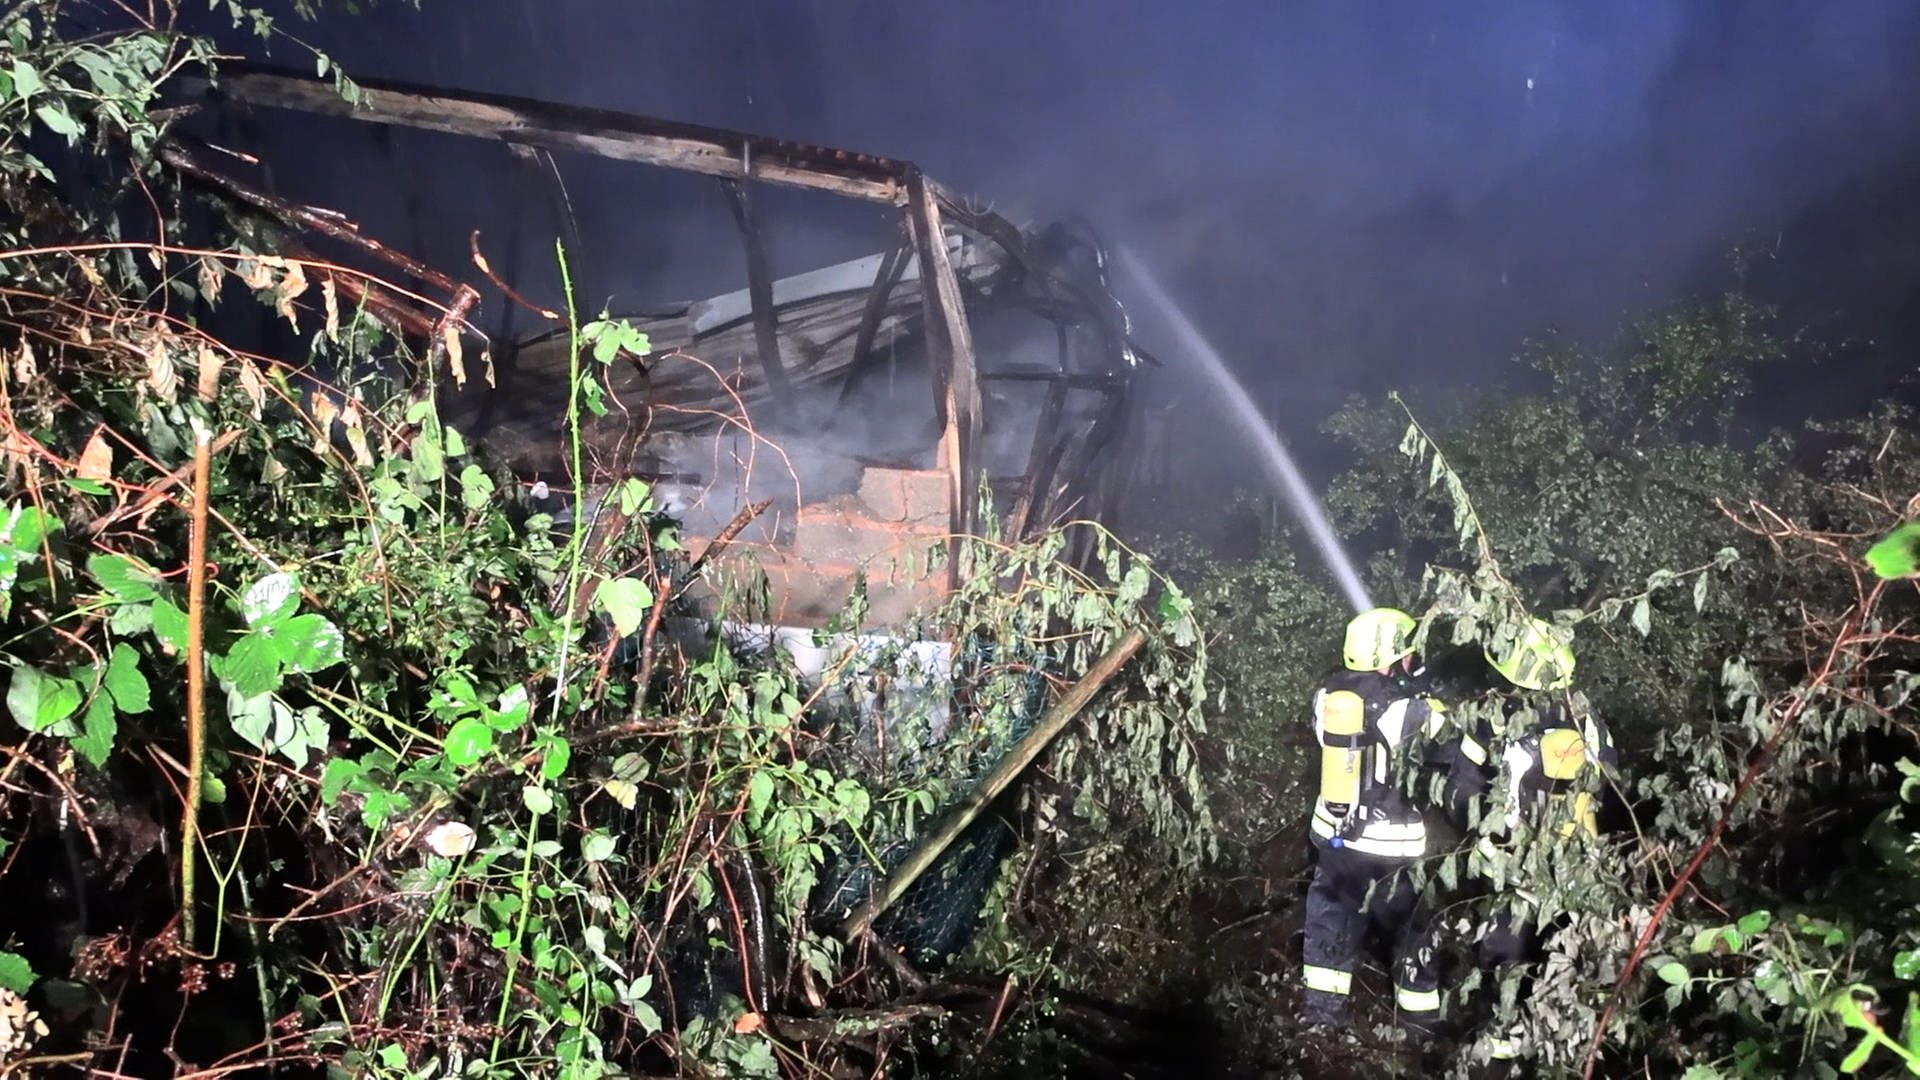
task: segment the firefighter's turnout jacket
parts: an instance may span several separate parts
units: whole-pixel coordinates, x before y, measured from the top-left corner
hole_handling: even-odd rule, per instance
[[[1413,691],[1407,681],[1376,673],[1340,670],[1328,677],[1313,698],[1314,731],[1321,747],[1320,785],[1311,823],[1312,834],[1330,846],[1392,859],[1417,859],[1426,853],[1426,830],[1423,814],[1400,792],[1403,770],[1418,736],[1438,737],[1445,723],[1445,708],[1436,700]]]
[[[1452,760],[1450,806],[1463,806],[1466,799],[1486,793],[1498,776],[1505,774],[1506,804],[1497,810],[1508,843],[1523,827],[1533,831],[1536,842],[1556,843],[1580,836],[1598,836],[1594,781],[1597,767],[1614,768],[1619,758],[1609,731],[1596,716],[1575,714],[1563,693],[1549,698],[1511,692],[1495,705],[1510,735],[1497,737],[1492,719],[1484,717],[1447,749],[1458,756]],[[1482,926],[1479,950],[1481,967],[1493,972],[1537,958],[1542,928],[1535,923],[1533,898],[1521,889]],[[1524,1048],[1521,1030],[1496,1024],[1487,1034],[1488,1077],[1509,1076]],[[1494,854],[1494,839],[1483,837],[1469,867]]]
[[[1438,748],[1437,753],[1455,755],[1449,781],[1449,806],[1462,807],[1467,799],[1487,793],[1497,776],[1505,774],[1506,801],[1500,809],[1506,834],[1511,835],[1524,825],[1568,839],[1579,833],[1597,835],[1596,809],[1593,780],[1597,768],[1616,768],[1618,753],[1605,724],[1588,712],[1576,716],[1564,698],[1531,701],[1508,695],[1497,707],[1509,730],[1518,725],[1519,731],[1503,738],[1496,732],[1492,717],[1483,715],[1451,745]]]
[[[1318,859],[1306,904],[1303,950],[1304,1018],[1310,1022],[1342,1023],[1368,925],[1393,943],[1396,1006],[1413,1025],[1430,1024],[1439,1014],[1438,974],[1429,911],[1408,870],[1427,850],[1424,817],[1400,791],[1400,781],[1419,735],[1438,731],[1444,720],[1443,706],[1414,692],[1405,680],[1375,673],[1341,670],[1328,677],[1313,698],[1313,723],[1322,752],[1320,787],[1310,827]]]

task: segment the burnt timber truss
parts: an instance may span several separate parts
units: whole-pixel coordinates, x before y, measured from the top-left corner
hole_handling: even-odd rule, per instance
[[[971,532],[974,494],[982,477],[974,461],[981,430],[982,381],[1043,381],[1048,387],[1024,476],[1014,480],[1008,535],[1026,537],[1065,513],[1109,517],[1126,470],[1105,459],[1130,425],[1132,374],[1146,353],[1132,343],[1126,316],[1105,286],[1105,254],[1094,243],[1092,275],[1066,273],[1034,251],[1028,234],[1001,216],[972,208],[909,162],[615,111],[374,81],[361,82],[351,102],[329,81],[265,71],[228,69],[216,84],[193,79],[186,90],[204,100],[333,116],[380,125],[425,129],[499,142],[517,150],[569,151],[715,177],[723,183],[746,247],[758,363],[778,408],[789,379],[780,352],[772,283],[750,197],[749,182],[760,181],[900,208],[921,270],[924,337],[934,372],[935,405],[942,428],[938,458],[947,474],[953,533]],[[980,372],[962,288],[945,243],[950,222],[1000,246],[1030,284],[1027,306],[1053,321],[1059,331],[1060,357],[1056,368]],[[308,208],[287,206],[219,175],[178,148],[169,163],[300,228],[326,225]],[[889,253],[872,283],[854,349],[855,369],[867,361],[877,325],[910,257],[904,249]],[[1102,352],[1100,374],[1070,371],[1067,327],[1091,328]],[[1073,389],[1098,390],[1104,405],[1084,432],[1062,432],[1066,398]],[[468,286],[457,286],[453,308],[461,322],[477,297]],[[388,319],[415,333],[432,318],[401,312]],[[351,239],[365,249],[373,242],[356,235]]]

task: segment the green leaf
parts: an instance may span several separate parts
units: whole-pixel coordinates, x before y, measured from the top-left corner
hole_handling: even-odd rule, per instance
[[[29,506],[11,506],[4,520],[0,520],[0,545],[29,556],[38,555],[45,537],[58,529],[58,522],[50,519],[37,508]]]
[[[461,471],[460,480],[462,502],[467,510],[476,512],[484,509],[492,501],[496,488],[494,481],[477,465],[469,464]]]
[[[1643,596],[1636,603],[1630,616],[1630,625],[1643,637],[1650,635],[1650,598]]]
[[[773,797],[775,786],[770,770],[762,769],[754,773],[750,779],[747,810],[751,820],[759,820],[764,814]]]
[[[75,749],[93,768],[103,768],[110,757],[117,732],[117,719],[113,705],[106,694],[96,694],[89,703],[84,717],[82,733],[71,741]]]
[[[253,583],[241,597],[241,613],[250,627],[258,628],[269,623],[279,622],[297,610],[300,598],[298,581],[291,573],[279,572],[266,576]]]
[[[151,694],[149,682],[140,670],[138,653],[124,643],[116,643],[113,647],[104,680],[105,688],[112,698],[114,706],[122,713],[133,715],[146,712],[150,707]]]
[[[459,767],[468,767],[481,760],[492,751],[494,743],[494,730],[477,717],[465,717],[455,723],[449,730],[445,739],[445,751],[448,761]]]
[[[37,977],[30,964],[24,957],[12,952],[0,952],[0,987],[19,995],[26,995],[31,989]]]
[[[487,723],[498,731],[506,732],[516,730],[526,722],[530,714],[529,696],[525,685],[515,685],[502,693],[493,709],[488,712]]]
[[[153,608],[151,604],[122,604],[114,607],[108,617],[108,628],[116,635],[126,637],[137,636],[149,632],[153,626]]]
[[[329,725],[317,707],[308,707],[290,714],[290,726],[284,730],[276,724],[276,749],[298,769],[305,770],[310,753],[326,753],[330,737]]]
[[[388,1043],[379,1050],[379,1058],[382,1065],[389,1069],[396,1070],[406,1069],[407,1063],[407,1057],[404,1049],[396,1043]]]
[[[336,757],[328,760],[323,772],[320,792],[323,805],[330,807],[334,805],[342,792],[365,774],[365,768],[361,762],[348,758]]]
[[[553,807],[552,797],[544,788],[534,785],[529,785],[522,788],[523,804],[528,811],[536,815],[542,815],[551,811]]]
[[[7,698],[7,707],[18,725],[33,733],[78,734],[74,730],[61,731],[55,730],[78,710],[83,698],[79,685],[72,680],[47,675],[30,666],[15,664]]]
[[[571,748],[565,739],[556,735],[544,740],[544,754],[541,765],[541,774],[544,779],[555,780],[563,776],[570,761]]]
[[[1873,1039],[1869,1036],[1861,1040],[1845,1057],[1839,1067],[1841,1072],[1849,1074],[1857,1072],[1864,1066],[1871,1057],[1875,1044]]]
[[[15,95],[24,99],[43,91],[45,87],[36,68],[25,59],[21,58],[14,61],[11,72]]]
[[[242,698],[254,698],[281,688],[282,676],[279,644],[266,634],[254,632],[243,635],[236,641],[223,660],[222,673]]]
[[[270,752],[273,748],[274,731],[281,715],[285,715],[290,726],[291,710],[268,692],[246,693],[235,684],[229,690],[227,700],[227,713],[229,724],[234,733],[250,745],[264,752]]]
[[[162,579],[151,567],[128,556],[116,554],[95,554],[88,559],[88,571],[114,599],[123,604],[145,603],[159,596],[156,587]]]
[[[1896,953],[1891,964],[1896,977],[1905,980],[1911,980],[1920,975],[1920,950],[1904,950]]]
[[[83,129],[67,110],[64,103],[58,100],[53,100],[36,108],[33,113],[49,130],[70,140],[78,136]]]
[[[187,614],[163,596],[152,603],[152,630],[157,640],[176,652],[184,650],[187,643]]]
[[[651,510],[651,489],[645,481],[638,478],[628,478],[620,484],[619,495],[620,512],[623,517],[630,517],[637,513]]]
[[[1883,579],[1895,579],[1911,577],[1920,572],[1920,522],[1906,522],[1897,527],[1867,551],[1865,559],[1876,575]]]
[[[588,862],[600,862],[612,857],[616,849],[616,840],[606,832],[596,831],[587,836],[582,843],[582,858]]]
[[[407,797],[399,792],[370,787],[363,791],[365,801],[362,811],[362,819],[370,830],[378,831],[394,814],[404,811],[409,804]]]
[[[309,674],[321,671],[343,662],[343,635],[325,616],[309,613],[296,616],[273,628],[272,636],[280,662],[291,672]]]
[[[413,438],[410,448],[410,457],[413,463],[413,475],[418,480],[427,483],[438,482],[445,475],[444,453],[441,442],[430,429]]]
[[[1683,985],[1689,980],[1690,974],[1686,966],[1678,961],[1670,961],[1659,966],[1656,971],[1657,977],[1668,984],[1677,986]]]
[[[1750,937],[1763,933],[1771,926],[1772,918],[1770,911],[1762,909],[1750,912],[1739,919],[1736,924],[1740,932]]]
[[[639,629],[654,601],[654,595],[646,584],[632,577],[604,578],[595,593],[595,604],[612,618],[618,636],[625,638]]]

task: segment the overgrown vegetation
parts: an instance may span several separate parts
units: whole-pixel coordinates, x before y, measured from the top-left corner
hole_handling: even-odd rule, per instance
[[[1150,563],[1095,527],[1089,571],[1061,564],[1066,532],[1015,546],[989,535],[957,546],[964,585],[924,628],[949,646],[944,669],[912,649],[753,640],[756,597],[732,596],[725,626],[692,599],[706,569],[637,478],[587,468],[583,434],[606,408],[604,365],[643,358],[651,345],[624,323],[566,312],[576,360],[563,456],[572,464],[560,523],[434,407],[440,380],[485,377],[456,300],[434,314],[451,334],[398,335],[355,295],[366,274],[258,246],[276,227],[185,184],[156,157],[178,116],[156,112],[160,86],[217,58],[166,3],[142,23],[121,8],[28,0],[0,17],[0,288],[0,632],[13,734],[0,745],[0,1065],[206,1076],[270,1066],[373,1076],[597,1075],[667,1067],[709,1076],[900,1070],[1031,1075],[1164,1062],[1168,1071],[1378,1075],[1462,1068],[1481,1050],[1474,1031],[1416,1061],[1393,1046],[1315,1045],[1292,1030],[1297,915],[1313,769],[1305,697],[1336,656],[1339,598],[1281,542],[1232,564],[1175,539]],[[1453,400],[1355,402],[1327,423],[1355,460],[1328,498],[1339,529],[1367,554],[1373,595],[1417,612],[1435,668],[1458,674],[1529,614],[1573,629],[1579,703],[1606,718],[1624,755],[1595,842],[1471,856],[1472,835],[1424,868],[1448,908],[1453,989],[1472,988],[1464,937],[1495,896],[1462,886],[1477,875],[1529,893],[1555,931],[1527,993],[1501,988],[1534,1058],[1552,1072],[1693,1077],[1920,1073],[1920,775],[1912,701],[1920,682],[1911,519],[1920,514],[1920,453],[1908,386],[1858,418],[1780,434],[1745,431],[1741,404],[1760,368],[1815,363],[1819,343],[1779,334],[1766,307],[1740,291],[1649,316],[1600,349],[1551,336],[1521,356],[1534,390]],[[1148,643],[1064,737],[865,938],[838,927],[1082,672],[1134,630]],[[260,356],[210,326],[254,302],[301,335],[300,355]],[[268,38],[281,30],[257,9],[223,1],[214,11]],[[826,678],[802,679],[794,650],[827,654]]]
[[[630,326],[566,312],[576,363],[562,437],[572,468],[560,524],[503,468],[438,417],[436,383],[484,374],[454,302],[425,341],[395,333],[360,296],[365,274],[252,246],[275,228],[187,185],[155,159],[174,121],[151,112],[170,74],[211,67],[213,48],[166,19],[78,39],[74,17],[125,20],[130,12],[45,1],[11,5],[0,19],[0,183],[19,214],[0,232],[0,420],[6,484],[0,518],[0,615],[14,735],[0,744],[0,899],[10,932],[0,943],[0,1066],[208,1076],[268,1067],[376,1076],[596,1076],[670,1067],[722,1076],[870,1069],[998,1021],[993,999],[932,985],[879,937],[839,938],[837,921],[1082,671],[1125,636],[1145,635],[1138,655],[1040,762],[1050,784],[1023,787],[1005,818],[1040,837],[1088,827],[1194,876],[1215,847],[1195,755],[1207,661],[1187,600],[1095,526],[1090,572],[1063,566],[1064,531],[1018,547],[987,536],[958,547],[966,586],[926,619],[929,636],[949,641],[958,694],[937,684],[918,710],[861,697],[906,658],[810,641],[833,656],[824,679],[803,681],[790,650],[749,635],[754,598],[734,598],[724,624],[689,598],[711,550],[692,558],[640,479],[587,469],[582,431],[609,408],[601,376],[651,348]],[[304,355],[260,356],[207,329],[224,309],[257,301],[302,337]],[[1031,955],[1006,924],[1005,885],[974,945],[1009,966]],[[277,30],[258,10],[223,9],[268,36]],[[1007,861],[1001,881],[1022,881],[1029,858]],[[984,886],[1004,851],[977,865]]]
[[[1920,971],[1910,802],[1920,756],[1910,718],[1916,671],[1915,586],[1891,539],[1870,569],[1867,550],[1920,509],[1920,446],[1900,387],[1860,419],[1755,435],[1741,430],[1741,400],[1760,365],[1811,365],[1818,344],[1778,337],[1770,311],[1738,291],[1645,318],[1600,351],[1558,338],[1530,344],[1519,361],[1545,378],[1540,390],[1410,406],[1396,398],[1351,404],[1327,423],[1356,457],[1329,497],[1338,528],[1368,552],[1374,597],[1420,613],[1429,657],[1453,688],[1482,677],[1481,649],[1535,614],[1572,629],[1579,660],[1575,702],[1607,720],[1625,758],[1606,800],[1605,837],[1586,847],[1544,844],[1492,859],[1471,853],[1474,836],[1428,860],[1424,875],[1449,912],[1456,993],[1475,987],[1466,937],[1496,896],[1525,891],[1553,929],[1545,971],[1535,969],[1515,1008],[1534,1058],[1550,1072],[1759,1077],[1909,1068],[1920,1030],[1905,1012]],[[1209,778],[1229,817],[1227,880],[1255,878],[1213,922],[1190,927],[1164,944],[1209,984],[1240,1061],[1313,1074],[1463,1068],[1477,1051],[1474,1033],[1418,1063],[1383,1045],[1354,1065],[1347,1050],[1303,1044],[1288,1031],[1293,957],[1286,949],[1290,897],[1271,898],[1275,874],[1304,889],[1304,819],[1315,769],[1303,700],[1335,655],[1338,600],[1281,547],[1250,563],[1205,567],[1189,585],[1212,639],[1224,706],[1214,724],[1222,765]],[[1506,885],[1476,899],[1468,875]],[[1453,702],[1465,722],[1481,707],[1467,696]]]

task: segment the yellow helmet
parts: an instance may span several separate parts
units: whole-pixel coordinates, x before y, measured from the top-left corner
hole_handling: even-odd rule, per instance
[[[1503,656],[1496,656],[1490,643],[1485,650],[1487,661],[1510,683],[1528,690],[1560,690],[1571,684],[1575,666],[1575,658],[1572,649],[1563,639],[1562,633],[1544,620],[1532,617]]]
[[[1347,669],[1358,671],[1370,671],[1385,668],[1414,653],[1412,638],[1417,624],[1411,615],[1397,609],[1375,608],[1358,615],[1347,624],[1342,658]]]

